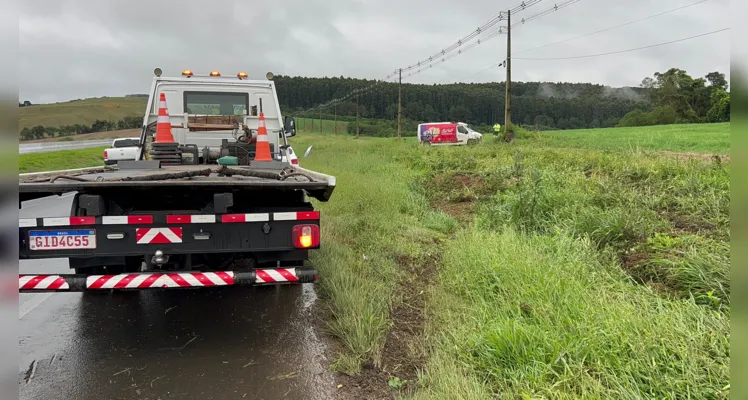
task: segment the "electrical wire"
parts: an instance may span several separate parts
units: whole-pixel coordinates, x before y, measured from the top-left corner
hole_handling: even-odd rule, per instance
[[[499,35],[506,33],[507,26],[499,26],[493,30],[489,30],[501,21],[506,20],[509,15],[513,15],[541,2],[543,0],[526,0],[505,12],[503,11],[470,33],[453,44],[428,58],[402,69],[397,69],[381,80],[378,80],[373,84],[363,88],[354,90],[344,97],[334,99],[307,110],[304,112],[313,112],[328,108],[338,103],[345,101],[354,96],[365,94],[383,84],[399,76],[404,72],[408,72],[400,79],[406,79],[433,67],[433,65],[443,63]],[[511,25],[513,29],[526,23],[578,2],[582,0],[564,0],[540,12]],[[468,43],[477,37],[476,42]]]
[[[571,41],[581,38],[612,30],[625,26],[640,22],[670,13],[703,3],[710,0],[699,0],[699,1],[675,8],[639,19],[596,31],[571,38],[527,49],[517,52],[513,52],[513,54],[519,54],[533,50],[548,47],[554,45]]]
[[[567,0],[554,4],[554,6],[548,8],[516,23],[511,25],[511,28],[514,29],[528,22],[539,18],[578,2],[582,0]],[[467,51],[499,35],[507,33],[507,27],[502,26],[496,30],[488,34],[484,37],[460,50],[458,53],[454,53],[447,57],[442,58],[435,63],[434,64],[442,63],[462,54]],[[426,68],[423,68],[405,75],[406,79],[410,77],[426,70]],[[428,68],[432,68],[432,64],[429,64]]]
[[[515,60],[561,60],[576,59],[596,57],[610,55],[618,54],[635,51],[656,47],[684,41],[717,33],[729,30],[731,28],[724,28],[719,30],[709,32],[697,35],[661,43],[635,48],[618,51],[586,55],[579,56],[565,57],[537,58],[511,57]]]
[[[538,13],[527,18],[523,18],[518,22],[512,25],[511,27],[514,28],[536,19],[537,19],[571,5],[582,0],[567,0],[562,2],[554,4],[554,6],[547,9]]]
[[[501,21],[507,19],[507,13],[503,11],[499,13],[499,14],[480,26],[472,32],[451,45],[434,54],[429,57],[407,67],[402,68],[402,72],[407,72],[419,68],[423,65],[427,65],[431,66],[434,60],[440,60],[444,61],[444,57],[480,35],[486,30],[497,24]],[[517,13],[541,2],[543,0],[525,0],[520,4],[508,10],[509,13]]]
[[[522,50],[518,52],[512,52],[512,54],[519,54],[538,49],[548,47],[554,45],[571,41],[585,37],[590,36],[640,22],[677,11],[703,3],[710,0],[700,0],[695,2],[654,14],[632,21],[599,30],[567,39],[550,43],[544,45]],[[490,69],[497,67],[505,66],[505,60],[501,63],[495,63],[482,67],[479,71],[465,77],[455,80],[455,82],[463,81],[464,80],[480,74]],[[448,78],[437,83],[442,83],[450,79]]]

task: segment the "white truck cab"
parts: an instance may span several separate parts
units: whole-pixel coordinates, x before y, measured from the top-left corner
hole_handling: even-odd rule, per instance
[[[184,151],[197,154],[200,164],[214,163],[220,157],[229,155],[246,158],[253,151],[259,125],[260,110],[263,114],[273,158],[278,161],[290,163],[291,157],[287,156],[287,138],[295,135],[295,123],[292,117],[282,117],[275,86],[271,73],[266,74],[267,80],[250,80],[243,71],[233,76],[223,76],[216,70],[207,75],[197,75],[187,69],[178,77],[161,77],[161,70],[157,68],[152,83],[143,123],[139,159],[146,158],[150,140],[155,133],[161,93],[165,96],[174,141],[185,147]]]
[[[482,140],[482,134],[470,128],[468,124],[461,122],[437,122],[433,123],[423,123],[418,125],[418,142],[425,145],[469,145],[476,144]]]

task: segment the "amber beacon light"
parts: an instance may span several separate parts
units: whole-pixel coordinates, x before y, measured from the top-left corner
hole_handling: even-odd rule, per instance
[[[221,75],[219,71],[211,71],[210,74],[210,76],[221,76]]]
[[[190,70],[183,70],[182,73],[183,76],[187,76],[188,77],[193,75],[193,72]]]
[[[243,79],[248,77],[248,74],[245,72],[239,72],[237,75],[237,76],[239,79]]]

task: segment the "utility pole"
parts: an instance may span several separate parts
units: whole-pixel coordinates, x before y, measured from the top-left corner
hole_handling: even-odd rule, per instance
[[[506,83],[505,106],[505,119],[504,123],[505,127],[504,140],[508,142],[512,140],[514,135],[512,126],[511,125],[511,10],[508,10],[507,17],[507,45],[506,68]]]
[[[359,95],[360,94],[356,93],[356,136],[358,139],[359,135]]]
[[[402,79],[401,81],[402,75],[402,68],[400,68],[399,71],[399,84],[398,89],[399,87],[398,102],[398,113],[397,130],[398,138],[401,138],[401,125],[402,103]]]

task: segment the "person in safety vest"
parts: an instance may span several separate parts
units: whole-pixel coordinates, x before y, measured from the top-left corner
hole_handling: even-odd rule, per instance
[[[501,129],[501,125],[499,123],[495,123],[493,127],[494,132],[494,136],[498,136],[500,132]]]

